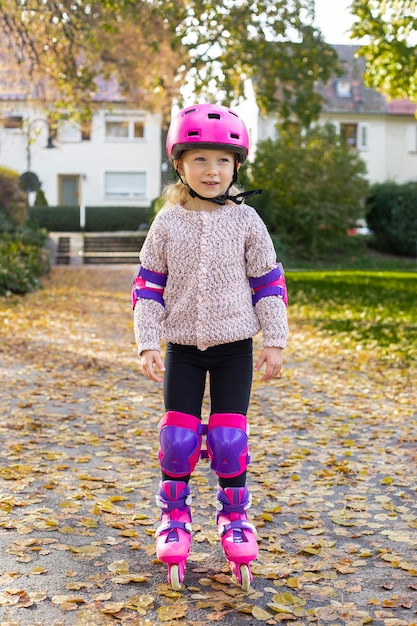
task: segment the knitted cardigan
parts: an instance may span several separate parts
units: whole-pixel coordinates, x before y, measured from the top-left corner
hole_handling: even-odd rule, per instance
[[[159,213],[153,222],[140,253],[140,264],[147,269],[168,275],[164,294],[165,308],[155,300],[140,298],[135,306],[134,319],[135,336],[139,353],[145,350],[160,350],[161,338],[176,344],[197,346],[202,351],[209,347],[252,337],[262,330],[264,347],[285,347],[288,330],[286,307],[281,297],[273,296],[262,298],[254,307],[249,279],[262,276],[275,268],[276,258],[273,244],[265,225],[254,209],[247,205],[226,204],[212,211],[190,211],[179,205],[170,206]]]

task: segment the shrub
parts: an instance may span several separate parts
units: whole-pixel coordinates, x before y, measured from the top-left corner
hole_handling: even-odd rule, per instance
[[[365,179],[366,167],[360,157],[338,138],[333,126],[327,125],[308,129],[303,136],[298,129],[282,130],[277,141],[268,140],[259,142],[255,159],[248,172],[242,172],[245,187],[254,188],[260,187],[264,190],[262,194],[248,200],[257,209],[272,234],[278,236],[284,246],[292,255],[307,258],[317,258],[335,251],[347,238],[347,231],[353,227],[364,212],[363,208],[368,186]]]
[[[27,224],[18,228],[11,232],[0,233],[0,294],[5,295],[12,293],[21,295],[37,289],[41,286],[40,277],[48,273],[50,268],[49,257],[45,248],[47,237],[46,231],[35,228],[31,225]]]
[[[149,207],[127,207],[119,206],[115,207],[105,206],[86,206],[86,217],[85,232],[97,232],[104,231],[109,232],[121,230],[127,230],[134,231],[138,230],[141,225],[149,222]],[[76,206],[61,206],[34,206],[30,207],[30,216],[32,221],[36,223],[39,227],[44,228],[51,232],[78,232],[81,230],[80,225],[80,207]]]
[[[368,226],[373,233],[372,245],[377,249],[383,252],[404,256],[413,256],[417,254],[417,184],[397,184],[389,181],[389,183],[377,184],[372,187],[371,192],[366,202],[366,217]]]
[[[0,224],[0,230],[9,230],[10,225],[15,225],[22,224],[25,220],[27,215],[26,198],[26,194],[18,188],[18,173],[6,167],[0,167],[0,214],[1,219]]]

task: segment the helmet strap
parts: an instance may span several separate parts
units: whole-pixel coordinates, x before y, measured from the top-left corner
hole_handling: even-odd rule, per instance
[[[230,188],[237,182],[238,174],[238,168],[236,162],[235,162],[233,178],[225,193],[219,195],[213,198],[203,197],[191,188],[189,184],[183,180],[183,179],[177,168],[174,168],[180,180],[188,189],[189,195],[193,198],[198,198],[202,200],[214,203],[218,205],[225,205],[228,199],[229,200],[237,204],[241,204],[246,197],[257,195],[262,193],[262,189],[258,189],[241,192],[235,195],[229,195]]]

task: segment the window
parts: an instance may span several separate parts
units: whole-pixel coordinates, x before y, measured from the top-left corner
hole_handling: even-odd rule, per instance
[[[19,115],[9,115],[4,118],[3,121],[4,128],[9,129],[22,129],[23,127],[23,116]]]
[[[79,126],[68,121],[65,120],[59,124],[58,137],[60,142],[67,142],[71,143],[76,142],[80,142],[82,137],[81,136],[81,132]]]
[[[345,124],[343,122],[340,126],[340,132],[341,138],[343,142],[348,144],[352,148],[357,148],[357,138],[358,128],[357,124],[351,124],[353,123]]]
[[[132,117],[128,117],[121,115],[114,115],[110,116],[106,116],[105,123],[105,135],[106,139],[117,140],[131,140],[144,139],[145,135],[145,127],[144,120]]]
[[[146,196],[146,172],[105,172],[105,198],[140,198]]]
[[[351,84],[349,81],[345,80],[338,80],[336,83],[336,92],[338,97],[343,98],[350,98],[351,96]]]
[[[367,151],[369,148],[369,124],[365,122],[358,123],[360,124],[352,123],[340,123],[340,132],[341,140],[349,145],[353,149],[358,149],[362,151]]]

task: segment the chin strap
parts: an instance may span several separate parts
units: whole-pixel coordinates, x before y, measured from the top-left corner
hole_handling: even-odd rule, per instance
[[[244,199],[251,196],[257,195],[262,193],[262,189],[249,190],[244,192],[241,192],[235,195],[229,195],[227,192],[216,197],[212,198],[203,197],[196,192],[187,184],[186,185],[188,188],[190,196],[194,198],[196,197],[202,200],[212,202],[219,205],[225,205],[228,199],[229,200],[237,204],[243,203]]]
[[[189,193],[192,198],[198,198],[202,200],[214,203],[220,205],[225,205],[228,199],[229,200],[237,204],[243,203],[244,199],[248,197],[261,194],[263,190],[261,189],[250,190],[233,195],[229,195],[228,192],[232,185],[236,183],[237,179],[237,167],[235,163],[234,175],[229,187],[224,194],[221,194],[216,197],[212,198],[203,197],[193,190],[186,181],[184,181],[179,172],[176,168],[176,172],[180,180],[188,189]]]

